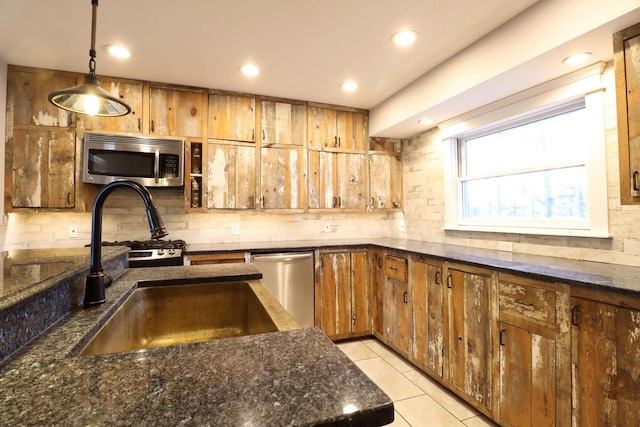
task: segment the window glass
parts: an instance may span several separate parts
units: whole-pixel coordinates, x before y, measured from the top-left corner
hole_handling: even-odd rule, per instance
[[[460,140],[462,159],[460,175],[462,199],[462,218],[505,219],[585,219],[587,214],[586,171],[587,146],[584,136],[585,107],[543,117],[512,127],[508,127],[482,135]]]

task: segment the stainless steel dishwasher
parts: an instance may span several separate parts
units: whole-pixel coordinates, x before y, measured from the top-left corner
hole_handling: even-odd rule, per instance
[[[251,256],[252,261],[263,275],[262,281],[264,285],[301,327],[314,327],[314,273],[313,252],[292,252],[290,253],[279,253],[257,254]]]

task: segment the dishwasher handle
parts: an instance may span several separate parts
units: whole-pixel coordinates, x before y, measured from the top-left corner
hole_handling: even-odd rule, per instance
[[[289,253],[267,254],[260,254],[252,255],[250,259],[258,259],[262,262],[286,262],[301,259],[309,258],[313,256],[313,252],[307,252],[305,253]]]

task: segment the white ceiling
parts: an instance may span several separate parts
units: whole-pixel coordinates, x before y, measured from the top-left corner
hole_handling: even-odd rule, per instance
[[[98,74],[227,90],[372,109],[372,130],[378,135],[404,137],[420,132],[414,119],[422,114],[432,114],[435,123],[466,111],[476,103],[487,103],[477,89],[487,83],[492,89],[490,94],[513,91],[507,85],[522,86],[522,81],[509,75],[502,86],[495,79],[576,38],[640,6],[639,0],[387,0],[149,0],[102,0],[98,8],[96,70]],[[91,0],[0,0],[0,62],[87,73],[90,41]],[[462,85],[438,82],[438,90],[427,89],[430,73],[456,76],[475,73],[474,66],[457,62],[455,58],[473,60],[476,47],[495,39],[499,42],[521,36],[513,22],[528,23],[534,32],[546,24],[524,17],[553,9],[566,19],[570,7],[592,10],[600,3],[609,11],[602,16],[565,23],[568,28],[548,27],[545,33],[560,33],[556,40],[531,45],[524,43],[529,53],[518,55],[494,50],[491,59],[484,55],[482,60],[501,65],[484,71],[481,76]],[[420,35],[416,44],[407,48],[396,48],[389,43],[391,33],[404,28],[416,29]],[[129,61],[110,58],[102,47],[115,43],[124,44],[134,52]],[[260,66],[261,74],[253,79],[244,78],[236,69],[248,61]],[[361,86],[356,93],[345,94],[338,85],[346,80],[355,80]],[[611,57],[611,40],[609,31],[603,56]],[[473,102],[459,102],[460,95],[474,93]],[[431,100],[429,94],[437,92],[438,96]],[[444,86],[452,89],[440,93]]]

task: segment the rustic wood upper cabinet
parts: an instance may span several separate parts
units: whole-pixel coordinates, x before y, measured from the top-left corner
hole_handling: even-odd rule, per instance
[[[7,207],[9,212],[11,208],[73,208],[75,204],[75,184],[74,175],[76,146],[75,129],[31,128],[14,128],[12,138],[8,141],[6,157],[7,161],[6,185],[9,191],[11,203]]]
[[[499,334],[500,348],[499,353],[500,365],[499,421],[502,426],[565,426],[571,423],[570,321],[569,290],[567,285],[546,282],[500,273],[498,286],[499,300]]]
[[[620,184],[621,204],[640,204],[640,24],[635,25],[613,35],[617,107]]]
[[[410,260],[410,281],[412,285],[413,297],[413,344],[410,359],[421,368],[441,379],[443,375],[444,359],[444,290],[443,266],[442,262],[424,257]]]
[[[255,146],[225,144],[221,141],[209,140],[206,151],[207,159],[205,173],[207,178],[202,180],[205,187],[202,197],[209,209],[254,209],[256,204],[256,180],[255,165],[256,159]]]
[[[448,383],[468,398],[477,407],[490,415],[494,409],[492,372],[495,372],[492,363],[492,334],[496,329],[496,314],[492,306],[492,298],[495,292],[492,271],[465,265],[447,263],[446,274],[448,331],[448,362],[446,367]]]
[[[303,146],[292,146],[291,148],[283,147],[262,147],[261,152],[261,209],[304,209],[306,199],[306,159],[303,153]]]
[[[316,106],[308,106],[308,146],[313,149],[342,149],[359,151],[363,151],[367,149],[368,121],[367,113],[361,112],[340,110]]]
[[[383,286],[383,326],[385,342],[405,357],[409,356],[411,341],[412,325],[412,296],[409,289],[408,272],[408,262],[407,258],[387,254],[384,258],[384,272],[385,280]]]
[[[108,77],[100,77],[101,87],[103,88],[113,96],[122,100],[130,106],[132,110],[130,114],[119,117],[94,117],[86,115],[79,115],[79,119],[84,125],[85,130],[96,131],[104,131],[108,132],[113,131],[133,133],[141,133],[144,114],[143,103],[143,81],[123,79]]]
[[[640,365],[638,361],[640,357],[640,303],[637,298],[627,298],[616,295],[611,301],[619,301],[629,307],[584,298],[572,297],[572,347],[571,352],[574,384],[573,389],[574,425],[582,427],[611,426],[640,426]]]
[[[203,130],[203,120],[205,108],[204,102],[205,96],[202,90],[173,89],[162,87],[151,86],[149,90],[150,94],[149,125],[149,133],[154,135],[169,136],[194,137],[201,137]]]
[[[40,69],[10,65],[8,69],[7,106],[7,125],[25,125],[67,127],[75,127],[76,115],[53,105],[48,100],[48,95],[52,92],[57,91],[77,85],[77,74],[59,71]]]
[[[264,209],[304,209],[306,205],[307,186],[306,181],[306,171],[307,161],[304,148],[305,136],[305,114],[306,110],[304,105],[263,99],[260,104],[260,156],[260,206]]]
[[[398,209],[402,207],[402,164],[400,156],[393,156],[385,154],[369,153],[369,181],[370,195],[369,210]]]
[[[371,335],[371,296],[369,274],[369,250],[364,250],[319,252],[316,273],[315,314],[315,324],[332,339]]]
[[[209,138],[238,141],[251,142],[255,142],[256,117],[255,110],[255,97],[246,95],[237,95],[225,94],[213,92],[209,94],[208,119],[208,134]]]
[[[366,158],[365,154],[339,153],[309,150],[308,154],[309,158],[308,201],[309,209],[345,209],[361,211],[366,210]]]
[[[304,145],[305,137],[305,106],[301,104],[296,104],[267,100],[261,100],[261,137],[262,147],[277,145],[295,145],[300,146]]]

